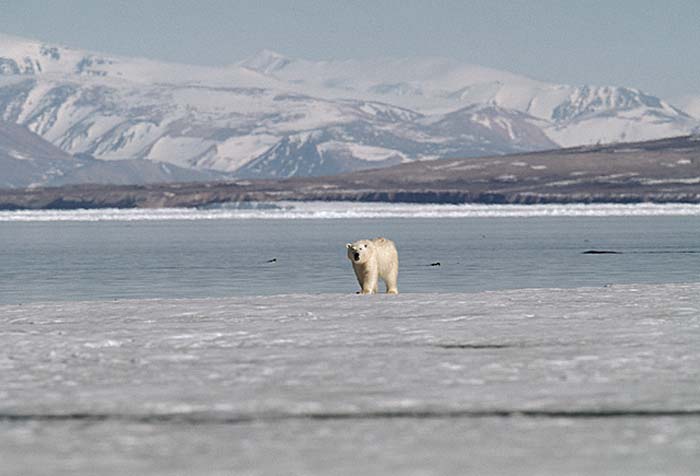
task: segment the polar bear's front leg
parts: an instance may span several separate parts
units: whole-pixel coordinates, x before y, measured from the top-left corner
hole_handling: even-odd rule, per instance
[[[374,269],[370,268],[365,270],[363,282],[362,280],[361,285],[362,289],[360,294],[370,294],[377,293],[378,285],[378,271],[375,266]]]
[[[398,267],[394,267],[387,275],[385,281],[388,294],[398,294],[397,282],[398,278]]]

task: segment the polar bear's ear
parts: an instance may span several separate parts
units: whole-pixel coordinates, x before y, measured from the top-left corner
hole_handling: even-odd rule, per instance
[[[352,245],[351,243],[347,243],[346,246],[347,249],[349,249],[353,246]]]

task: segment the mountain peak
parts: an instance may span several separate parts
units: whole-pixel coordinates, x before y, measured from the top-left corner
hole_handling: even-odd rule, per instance
[[[265,74],[270,74],[283,68],[293,61],[291,59],[275,51],[266,49],[261,50],[251,57],[241,62],[240,66]]]
[[[640,89],[618,86],[590,86],[586,85],[574,89],[566,100],[557,106],[552,112],[551,119],[555,121],[564,121],[612,110],[621,111],[631,110],[637,108],[651,108],[684,115],[681,111],[674,110],[665,102],[656,97],[643,93]]]

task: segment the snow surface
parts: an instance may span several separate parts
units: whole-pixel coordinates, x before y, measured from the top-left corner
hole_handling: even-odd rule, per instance
[[[277,141],[277,137],[266,134],[260,134],[238,137],[234,137],[217,146],[218,155],[223,165],[213,164],[210,168],[229,171],[235,171],[240,167],[253,160],[271,148]]]
[[[349,142],[329,141],[322,144],[318,147],[319,152],[338,151],[344,151],[356,158],[370,162],[386,160],[393,157],[399,157],[405,161],[405,156],[395,150],[380,147],[368,146]]]
[[[191,167],[193,158],[200,156],[215,144],[213,141],[207,141],[197,137],[182,137],[162,136],[153,143],[148,152],[147,158],[154,160],[162,159],[169,156],[169,162],[181,167]]]
[[[270,203],[247,202],[226,204],[214,208],[104,209],[74,210],[38,210],[0,211],[0,222],[98,221],[186,220],[247,219],[339,219],[362,218],[453,218],[476,217],[557,217],[676,216],[700,216],[700,204],[614,204],[524,205],[434,204],[426,205],[395,203],[319,202],[281,202]]]
[[[691,475],[700,467],[700,283],[569,289],[532,289],[465,294],[339,295],[290,295],[212,299],[48,303],[0,306],[0,474],[126,474],[410,474],[421,475],[492,474]]]

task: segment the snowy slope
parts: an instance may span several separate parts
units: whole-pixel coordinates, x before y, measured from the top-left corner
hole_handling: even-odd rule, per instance
[[[118,56],[48,44],[39,41],[21,38],[0,33],[0,75],[13,75],[18,74],[64,78],[68,76],[121,79],[139,83],[196,82],[205,81],[216,86],[234,82],[238,86],[244,87],[261,86],[275,86],[275,81],[246,68],[238,67],[218,68],[161,62],[140,58],[134,58]]]
[[[26,186],[46,182],[63,175],[74,167],[72,157],[25,128],[18,125],[0,121],[0,188],[11,188],[17,186]]]
[[[132,185],[151,183],[174,182],[186,182],[221,179],[223,175],[210,171],[201,171],[185,169],[168,164],[146,160],[123,160],[119,161],[97,160],[87,155],[71,156],[21,125],[0,121],[0,188],[7,188],[49,186],[84,183],[102,183]]]
[[[277,177],[328,174],[389,165],[419,159],[504,154],[582,144],[648,139],[685,134],[696,128],[699,121],[659,99],[629,88],[554,85],[513,74],[441,58],[388,59],[336,61],[305,61],[266,50],[242,62],[223,67],[194,66],[99,54],[0,34],[0,119],[23,125],[69,154],[81,153],[108,160],[148,159],[187,168],[233,172],[245,177]]]
[[[644,140],[686,134],[697,125],[697,121],[684,112],[662,100],[633,88],[602,86],[571,86],[551,84],[506,72],[465,64],[444,58],[393,59],[389,58],[360,61],[328,61],[314,62],[290,59],[269,51],[263,51],[256,56],[239,64],[260,73],[295,84],[304,84],[323,94],[329,90],[338,95],[369,98],[415,109],[427,114],[450,111],[473,104],[487,104],[522,112],[547,122],[542,128],[549,137],[562,146],[569,146],[607,142]]]

